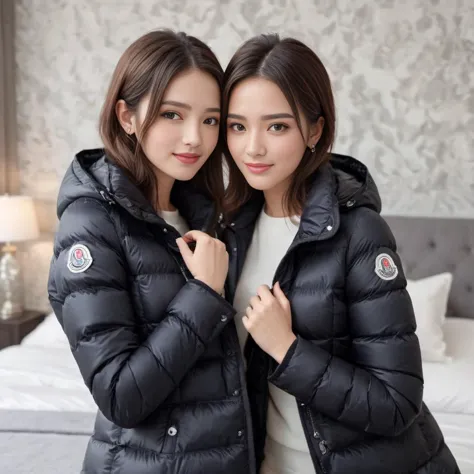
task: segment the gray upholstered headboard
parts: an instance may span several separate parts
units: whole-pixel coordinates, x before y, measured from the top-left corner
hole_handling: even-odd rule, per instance
[[[384,216],[396,238],[399,252],[407,278],[416,279],[448,271],[453,274],[453,281],[448,308],[448,315],[474,319],[474,219],[455,219]]]

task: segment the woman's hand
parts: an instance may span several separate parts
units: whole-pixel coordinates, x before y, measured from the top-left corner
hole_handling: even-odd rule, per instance
[[[260,286],[257,291],[257,295],[251,298],[243,320],[244,326],[259,346],[279,363],[281,363],[289,348],[296,338],[292,330],[292,320],[290,303],[281,289],[278,281],[273,288],[273,294],[267,285]]]
[[[206,233],[199,231],[191,231],[176,240],[178,247],[185,263],[194,278],[203,282],[220,294],[222,294],[228,271],[229,257],[224,243],[217,239],[211,237]],[[188,243],[195,241],[196,243],[194,252],[189,248]]]

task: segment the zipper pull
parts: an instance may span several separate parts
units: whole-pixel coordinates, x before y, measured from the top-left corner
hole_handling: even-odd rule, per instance
[[[225,229],[227,226],[225,222],[224,223],[223,213],[220,213],[218,217],[218,218],[217,222],[220,228]]]
[[[110,205],[114,205],[115,203],[110,197],[110,195],[103,190],[100,190],[100,194],[105,201]]]
[[[324,440],[319,443],[319,448],[322,455],[325,455],[328,451],[327,443]]]

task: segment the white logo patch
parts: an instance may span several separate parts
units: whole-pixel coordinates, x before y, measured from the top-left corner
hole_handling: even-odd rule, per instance
[[[80,244],[76,244],[72,246],[69,252],[67,264],[68,269],[73,273],[79,273],[83,272],[88,269],[91,265],[93,261],[91,254],[89,250],[85,245]]]
[[[380,253],[376,258],[375,267],[375,271],[376,275],[382,279],[387,281],[392,280],[396,278],[398,274],[398,269],[392,257],[386,253]]]

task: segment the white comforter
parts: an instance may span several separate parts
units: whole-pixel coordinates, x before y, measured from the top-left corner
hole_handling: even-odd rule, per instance
[[[24,340],[20,346],[13,346],[0,351],[0,409],[43,410],[95,412],[97,407],[84,384],[65,337],[54,316],[50,314],[43,323]],[[447,443],[457,460],[463,474],[474,474],[474,321],[448,319],[445,329],[446,341],[453,359],[452,363],[424,363],[425,391],[424,399],[437,420],[446,438]]]
[[[96,406],[82,379],[78,368],[71,353],[67,340],[53,315],[49,315],[19,346],[11,346],[0,351],[0,409],[11,409],[69,411],[96,411]]]
[[[432,412],[439,425],[444,435],[446,443],[449,447],[455,458],[462,474],[474,474],[474,415],[464,414],[442,413],[438,413]]]

